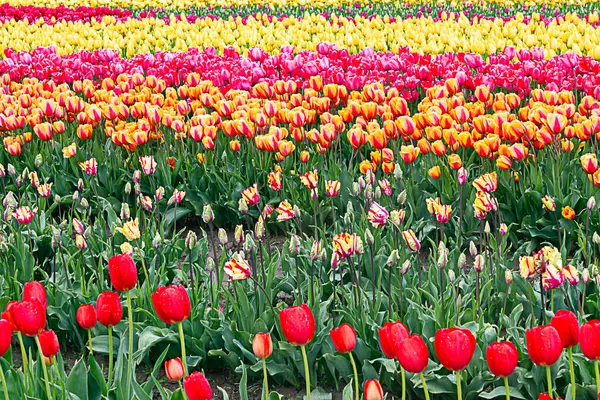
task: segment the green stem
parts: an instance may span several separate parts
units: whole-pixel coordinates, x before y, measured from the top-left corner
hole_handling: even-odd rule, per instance
[[[88,337],[89,345],[90,355],[93,355],[93,350],[92,341],[91,330],[88,330]]]
[[[600,394],[600,377],[599,362],[597,359],[594,363],[597,390],[598,394]]]
[[[35,336],[35,340],[39,351],[39,358],[42,365],[43,372],[44,376],[45,386],[48,400],[53,399],[52,394],[50,388],[47,367],[44,361],[44,358],[40,342],[38,336]]]
[[[551,399],[553,398],[552,378],[551,375],[551,369],[548,365],[546,368],[547,381],[548,387],[548,393]]]
[[[28,365],[28,356],[24,346],[23,338],[21,332],[17,331],[17,334],[21,351],[22,355],[24,373],[25,377],[25,387],[29,386],[28,385],[29,370]]]
[[[5,400],[9,400],[8,390],[7,387],[5,375],[3,371],[3,369],[0,365],[0,377],[2,381],[3,390],[4,394]]]
[[[506,393],[506,400],[510,400],[510,391],[509,386],[508,377],[504,377],[504,382]]]
[[[129,327],[129,351],[127,387],[126,392],[126,399],[130,399],[130,394],[132,378],[133,354],[133,314],[131,296],[130,291],[127,291],[126,294],[128,311]]]
[[[184,323],[180,322],[179,321],[178,326],[180,338],[181,350],[181,354],[184,370],[184,375],[188,374],[186,357],[186,353],[184,337],[183,324]]]
[[[263,358],[262,361],[263,366],[264,382],[264,395],[265,393],[264,399],[267,400],[268,400],[269,396],[268,381],[267,369],[266,364],[266,358]]]
[[[401,368],[402,386],[402,400],[406,400],[406,384],[405,371],[403,367],[399,367]]]
[[[112,326],[108,326],[108,339],[109,345],[108,345],[109,367],[108,378],[107,385],[108,383],[108,388],[110,388],[112,384],[113,366],[113,343]]]
[[[455,372],[456,378],[457,392],[457,396],[458,400],[462,400],[461,378],[461,371],[457,371]]]
[[[311,387],[310,382],[310,373],[309,369],[307,356],[306,352],[305,345],[302,345],[301,348],[304,364],[305,373],[306,387],[306,399],[309,400],[311,399],[310,390]]]
[[[360,399],[359,392],[359,388],[358,375],[355,361],[354,361],[352,353],[348,353],[348,354],[353,370],[354,377],[355,395],[355,399],[358,400]]]
[[[422,373],[419,374],[423,387],[425,396],[425,400],[430,400],[429,394],[426,382]]]
[[[572,347],[568,347],[568,354],[570,370],[571,384],[572,399],[575,400],[576,398],[576,389],[575,374],[572,355]]]

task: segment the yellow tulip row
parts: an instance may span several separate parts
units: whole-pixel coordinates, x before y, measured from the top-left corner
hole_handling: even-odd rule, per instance
[[[218,20],[200,19],[193,23],[172,18],[170,23],[152,18],[117,21],[112,17],[104,17],[101,21],[83,22],[59,22],[53,25],[45,24],[40,20],[33,24],[23,21],[9,21],[0,25],[0,53],[6,48],[29,51],[41,46],[55,46],[59,55],[64,55],[79,51],[107,48],[120,50],[124,56],[130,57],[136,54],[161,51],[186,51],[191,47],[203,48],[213,46],[221,53],[226,46],[232,46],[243,53],[254,46],[276,53],[281,46],[292,45],[298,50],[314,50],[319,42],[332,42],[353,52],[357,52],[368,46],[377,51],[394,51],[400,46],[408,46],[415,51],[434,54],[446,52],[471,52],[484,55],[497,52],[507,46],[514,46],[518,49],[537,47],[544,48],[546,58],[569,51],[600,58],[600,28],[576,16],[560,17],[547,25],[540,21],[524,22],[519,17],[505,22],[501,19],[472,21],[463,16],[456,20],[435,21],[430,18],[409,19],[392,22],[385,18],[365,19],[334,18],[330,20],[318,15],[310,15],[307,19],[288,18],[271,22],[250,17],[245,24],[239,19]]]

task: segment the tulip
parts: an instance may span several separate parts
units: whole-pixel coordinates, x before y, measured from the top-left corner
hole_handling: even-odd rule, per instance
[[[21,206],[23,207],[18,207],[14,213],[13,212],[13,217],[22,225],[26,225],[32,222],[33,218],[37,211],[37,208],[33,210],[26,206]]]
[[[38,336],[41,345],[42,353],[45,357],[51,358],[58,354],[60,347],[56,333],[52,330],[43,330]]]
[[[394,322],[386,322],[383,327],[378,329],[380,345],[385,356],[389,358],[397,358],[397,352],[396,354],[397,347],[401,342],[409,337],[409,332],[406,326],[399,321]],[[402,382],[402,398],[406,399],[406,390],[405,373],[403,368],[401,368]]]
[[[119,292],[128,291],[135,287],[137,282],[137,270],[134,261],[130,255],[122,254],[121,255],[117,255],[110,258],[108,264],[109,273],[112,285]]]
[[[576,215],[575,211],[569,206],[567,206],[562,208],[562,212],[561,213],[564,218],[568,220],[572,220],[575,219]]]
[[[23,294],[22,299],[27,301],[36,300],[46,309],[47,305],[47,301],[45,288],[40,282],[34,281],[30,281],[25,284],[23,290]]]
[[[246,189],[242,190],[241,195],[242,193],[242,199],[244,199],[248,207],[252,207],[260,201],[260,196],[258,193],[258,187],[256,182],[254,185]]]
[[[82,304],[78,309],[76,315],[76,319],[79,325],[88,332],[88,338],[90,349],[90,354],[93,354],[92,344],[91,329],[95,327],[97,323],[97,315],[96,310],[93,305],[89,304]]]
[[[354,349],[356,345],[356,333],[353,327],[346,323],[338,327],[330,330],[330,335],[335,348],[339,353],[348,353],[353,368],[355,388],[355,394],[356,400],[360,399],[359,398],[358,376],[355,362],[351,353]]]
[[[364,400],[382,400],[383,396],[383,391],[381,385],[377,379],[372,379],[366,381],[364,385]]]
[[[184,380],[184,389],[187,396],[189,400],[212,400],[212,391],[211,387],[203,373],[195,372],[188,376]]]
[[[594,361],[594,365],[596,380],[596,385],[600,399],[600,370],[599,366],[600,354],[600,320],[595,319],[587,322],[582,325],[580,331],[580,345],[583,355],[589,359]]]
[[[545,366],[546,370],[548,386],[548,393],[552,394],[552,383],[550,366],[556,362],[560,357],[563,347],[561,337],[556,329],[551,325],[540,326],[527,330],[526,335],[526,343],[530,359],[537,365]]]
[[[113,346],[112,327],[121,321],[123,313],[122,307],[118,293],[114,292],[107,292],[109,291],[99,294],[96,304],[96,309],[99,322],[103,325],[108,327],[109,351],[109,363],[108,384],[112,386],[113,358]]]
[[[141,234],[139,228],[137,219],[135,220],[131,220],[125,223],[124,223],[123,227],[117,227],[116,230],[125,236],[128,241],[132,241],[140,238]]]
[[[300,306],[293,306],[280,311],[279,315],[282,332],[288,342],[300,346],[304,361],[306,385],[307,399],[310,400],[310,375],[305,345],[313,339],[315,332],[315,320],[311,310],[305,303]]]
[[[434,342],[434,349],[437,356],[440,361],[445,368],[455,371],[456,376],[458,399],[462,400],[461,381],[460,371],[467,367],[473,356],[476,346],[476,340],[472,333],[467,329],[455,328],[444,328],[436,331]]]
[[[237,258],[233,258],[224,265],[224,270],[227,275],[231,277],[231,281],[242,280],[248,279],[251,276],[252,270],[248,262],[246,260]]]
[[[0,320],[0,357],[3,357],[11,346],[12,336],[12,332],[13,330],[10,322],[4,319]],[[0,377],[2,381],[3,389],[5,400],[9,400],[9,396],[5,376],[2,368],[0,368]]]
[[[397,343],[395,349],[395,355],[403,369],[413,374],[419,374],[424,390],[426,400],[429,400],[429,394],[423,372],[427,366],[429,361],[428,354],[428,349],[426,344],[420,335],[415,334]]]
[[[416,237],[415,233],[410,229],[409,230],[403,231],[402,232],[402,236],[409,250],[414,252],[418,252],[420,249],[420,243]]]
[[[24,300],[13,304],[10,311],[12,317],[17,330],[23,334],[32,337],[37,335],[46,327],[46,311],[44,305],[35,298],[28,300]]]
[[[340,189],[340,183],[341,182],[337,181],[328,180],[327,182],[326,180],[326,195],[329,197],[337,197],[339,193]]]
[[[268,377],[266,365],[266,359],[272,354],[273,348],[272,340],[269,332],[265,333],[257,333],[254,338],[252,344],[253,352],[256,357],[262,359],[264,380],[263,381],[264,386],[265,400],[269,399],[268,392]]]
[[[367,216],[370,223],[376,228],[380,228],[384,226],[390,213],[387,210],[377,203],[373,202],[369,210]]]
[[[168,379],[173,382],[177,382],[181,380],[185,375],[185,370],[181,360],[179,357],[168,360],[165,363],[165,373]]]
[[[577,317],[573,312],[566,310],[559,310],[553,317],[550,324],[556,329],[561,339],[562,345],[567,350],[570,368],[571,382],[572,398],[575,399],[576,395],[575,376],[572,355],[572,347],[577,345],[579,342],[580,329]]]
[[[510,400],[510,394],[508,380],[508,376],[513,373],[518,363],[518,353],[516,348],[513,343],[507,341],[503,342],[494,342],[487,347],[486,354],[486,361],[491,372],[496,376],[503,377],[506,390],[506,396],[507,400]]]

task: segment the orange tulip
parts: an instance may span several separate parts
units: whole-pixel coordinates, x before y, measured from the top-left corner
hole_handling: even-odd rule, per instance
[[[462,166],[462,161],[459,155],[457,154],[450,154],[448,157],[448,164],[451,169],[456,170],[460,169]]]
[[[416,159],[419,153],[419,149],[414,147],[413,145],[403,145],[401,146],[400,155],[401,157],[405,163],[413,163]]]
[[[598,163],[597,159],[596,154],[588,153],[583,155],[580,159],[582,166],[583,171],[587,174],[594,174],[598,169]]]
[[[441,175],[441,171],[439,166],[435,166],[431,168],[428,171],[429,176],[433,179],[438,179]]]

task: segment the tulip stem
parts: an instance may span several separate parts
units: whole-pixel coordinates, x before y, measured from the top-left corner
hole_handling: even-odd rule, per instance
[[[92,340],[91,331],[89,328],[87,331],[88,335],[89,347],[90,355],[93,355],[93,351]]]
[[[458,400],[462,400],[461,378],[461,371],[457,371],[455,372],[456,376],[457,394],[457,396]]]
[[[594,364],[596,380],[597,391],[600,396],[600,376],[599,361],[597,360],[595,360]]]
[[[21,351],[22,355],[24,373],[25,377],[25,386],[27,387],[28,380],[29,374],[28,361],[28,357],[27,353],[25,349],[22,335],[20,331],[17,331],[17,334]]]
[[[9,400],[8,390],[7,387],[5,375],[2,367],[0,365],[0,377],[2,381],[3,390],[4,394],[5,400]]]
[[[553,389],[552,384],[551,369],[548,365],[546,368],[547,381],[548,387],[548,393],[551,399],[553,398]]]
[[[405,371],[403,367],[401,365],[400,369],[401,367],[402,386],[402,400],[406,400],[406,384]]]
[[[575,375],[573,362],[572,353],[572,347],[568,347],[568,354],[570,370],[571,383],[572,399],[575,400],[576,398],[576,388]]]
[[[508,377],[504,376],[506,377],[503,378],[506,392],[506,400],[510,400],[510,391],[509,386]]]
[[[358,400],[360,399],[359,393],[359,386],[357,368],[352,353],[348,353],[348,354],[353,370],[354,377],[355,395],[355,399]]]
[[[423,387],[425,396],[425,400],[430,400],[429,394],[426,382],[422,373],[419,374]]]
[[[266,358],[263,358],[262,361],[263,366],[264,384],[264,399],[267,400],[268,400],[269,396],[268,379],[266,363]]]
[[[48,400],[53,399],[52,394],[50,388],[48,374],[47,367],[45,363],[40,341],[39,342],[39,338],[36,334],[35,339],[39,352],[39,358],[42,365],[43,372],[44,376],[45,386]]]
[[[184,374],[186,375],[188,374],[186,356],[185,342],[184,339],[183,322],[179,322],[178,325],[179,334],[180,338],[181,350],[181,354],[184,370]]]
[[[109,365],[108,379],[107,383],[109,389],[110,388],[112,383],[113,367],[113,343],[112,326],[108,326],[108,338],[109,346],[108,344]]]
[[[305,373],[306,389],[306,399],[309,400],[311,399],[310,391],[311,387],[310,382],[310,373],[309,369],[307,356],[305,346],[306,345],[302,345],[301,348],[304,364]]]
[[[126,293],[127,304],[128,310],[129,330],[128,335],[129,333],[129,357],[127,378],[127,382],[126,399],[130,399],[130,392],[132,383],[132,377],[133,355],[133,314],[131,296],[129,289]]]

